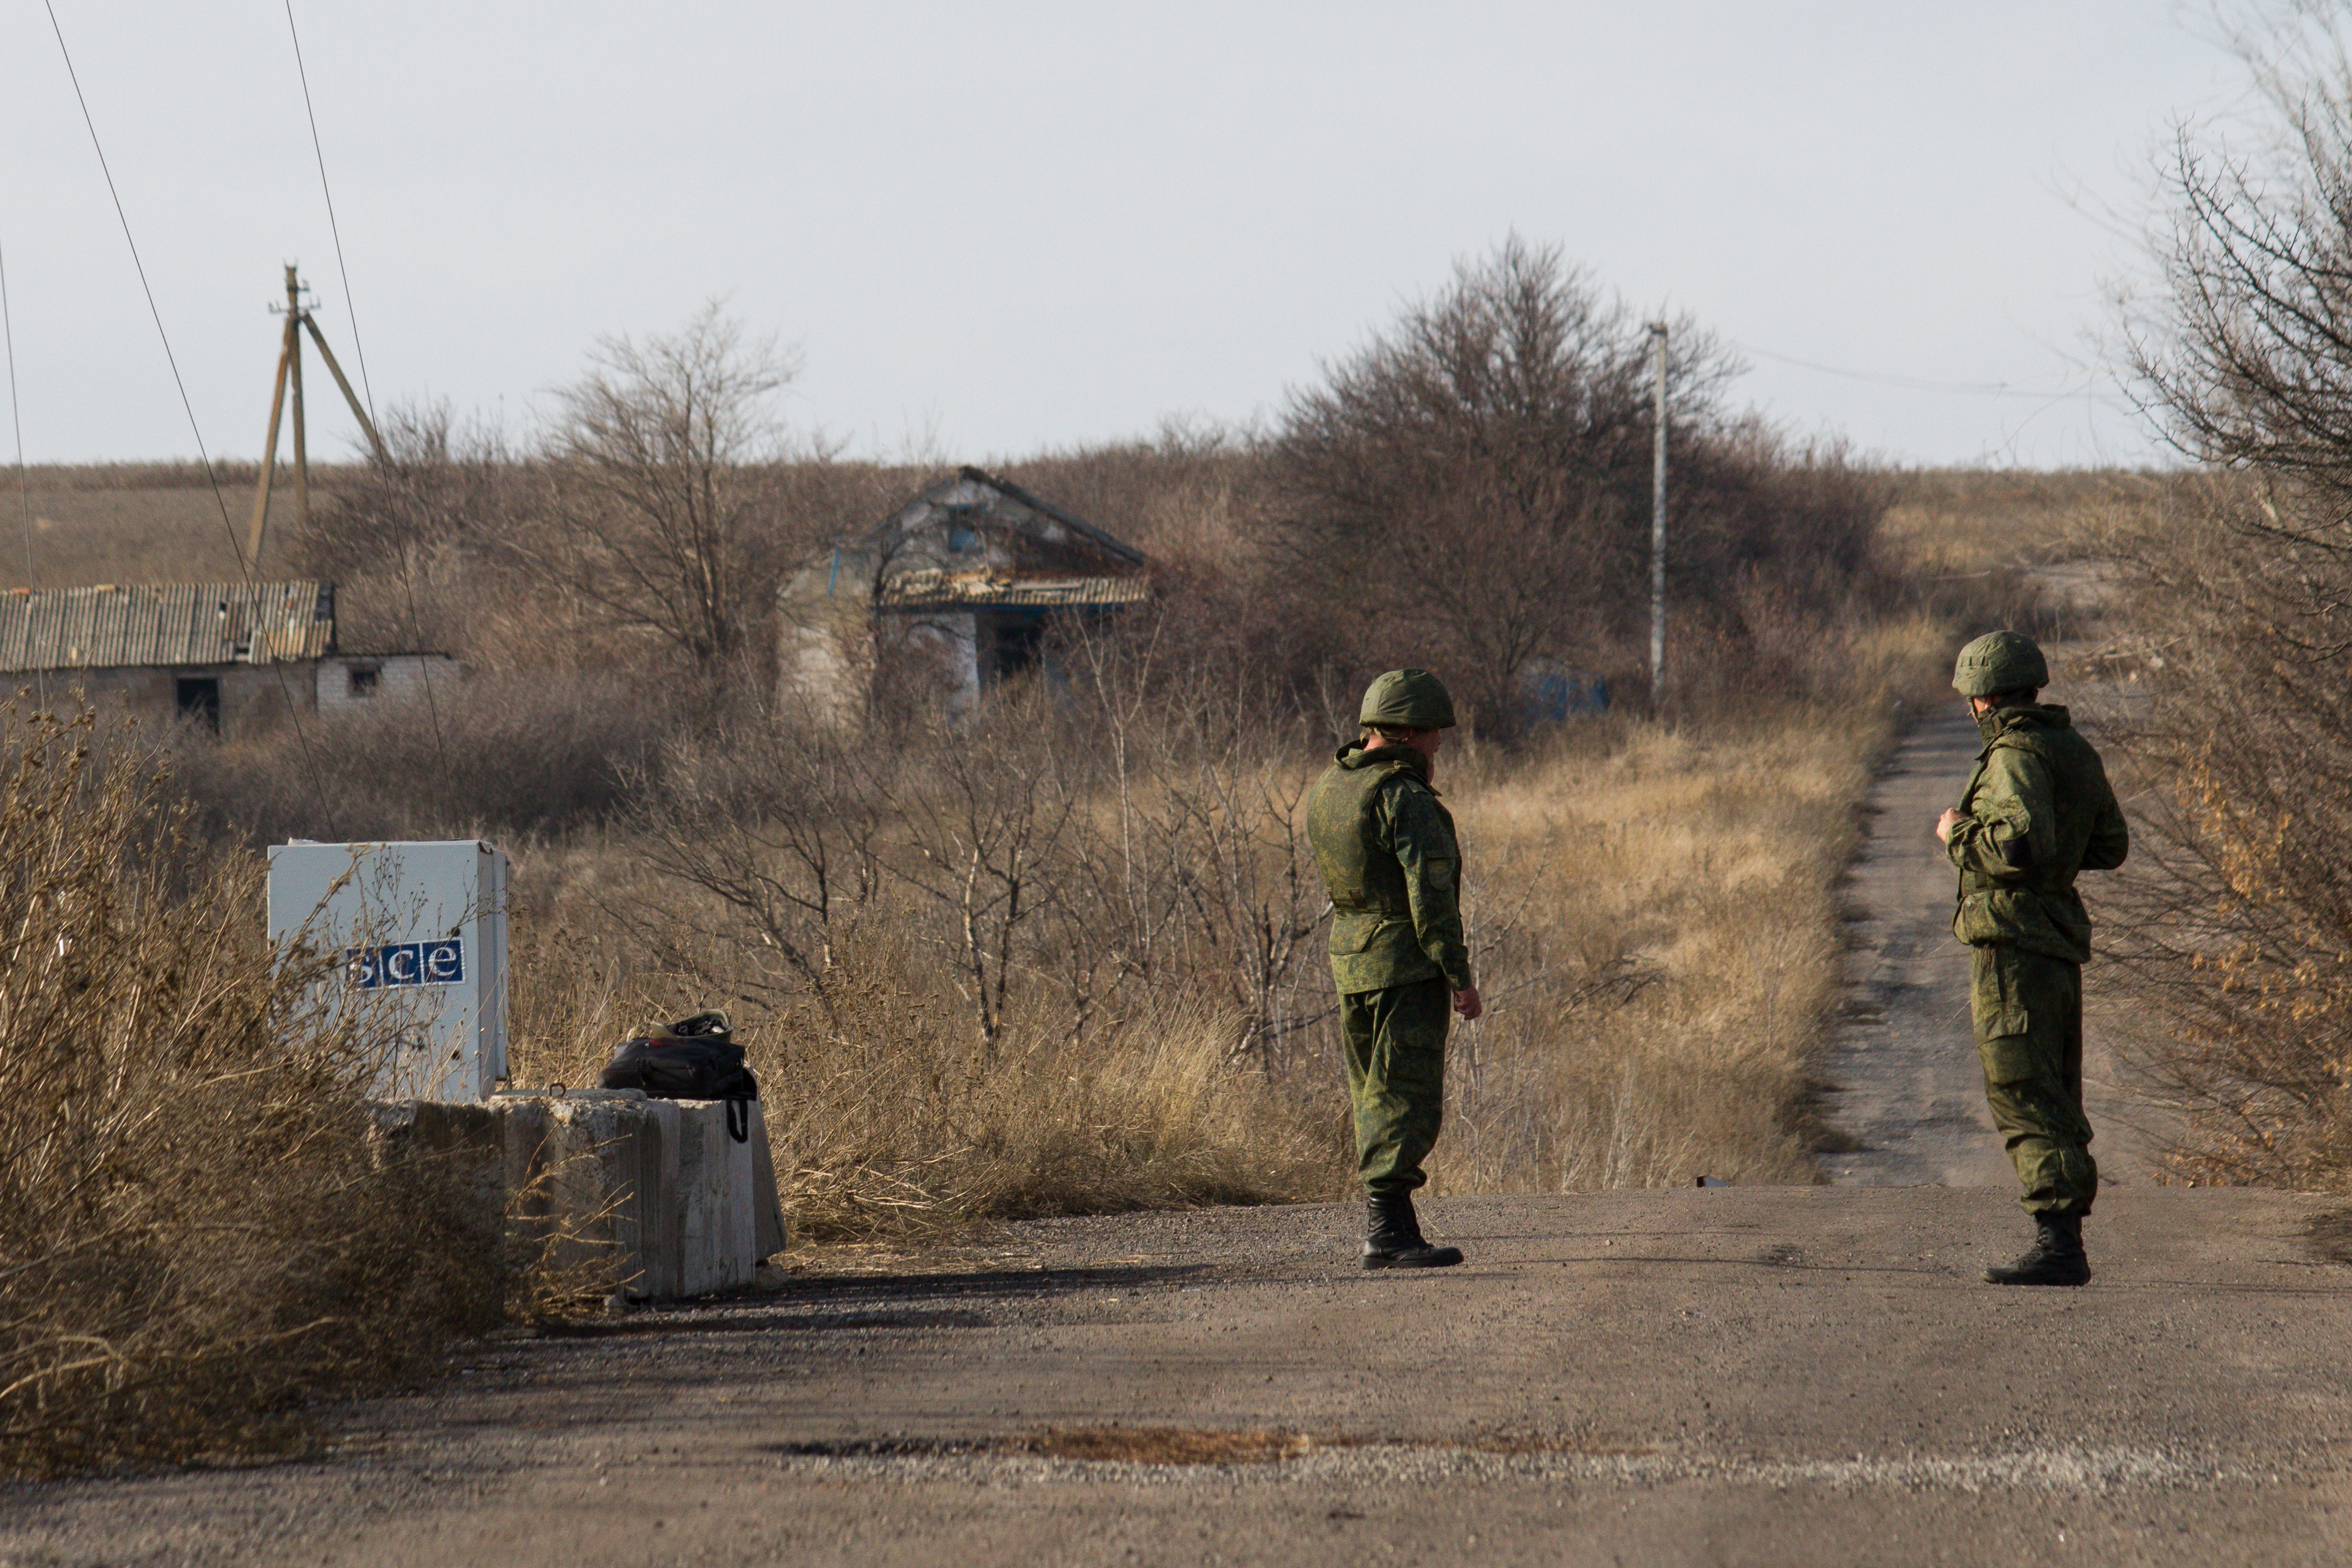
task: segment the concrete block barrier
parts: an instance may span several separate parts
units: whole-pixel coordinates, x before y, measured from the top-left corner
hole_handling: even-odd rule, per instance
[[[737,1143],[729,1131],[726,1103],[649,1099],[636,1090],[510,1091],[478,1103],[413,1100],[379,1103],[376,1130],[387,1145],[451,1157],[465,1170],[486,1228],[518,1225],[535,1241],[554,1238],[557,1267],[609,1262],[631,1295],[642,1298],[691,1297],[749,1285],[761,1260],[784,1249],[788,1238],[761,1105],[751,1103],[748,1142]]]

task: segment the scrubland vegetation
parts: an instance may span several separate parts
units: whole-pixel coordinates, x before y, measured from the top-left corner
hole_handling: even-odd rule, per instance
[[[2139,797],[2135,854],[2115,949],[2140,1002],[2167,1024],[2140,1062],[2186,1122],[2170,1163],[2179,1178],[2343,1189],[2352,1183],[2352,304],[2342,285],[2352,258],[2352,80],[2340,19],[2320,8],[2284,7],[2240,42],[2256,91],[2235,126],[2186,131],[2157,171],[2171,220],[2157,237],[2152,277],[2123,301],[2118,342],[2140,400],[2191,467],[2147,505],[2117,513],[2093,538],[2116,580],[2115,656],[2146,696],[2126,734]]]
[[[1318,886],[1299,807],[1374,672],[1423,664],[1453,682],[1466,716],[1438,769],[1466,840],[1468,925],[1490,1011],[1454,1035],[1439,1193],[1811,1178],[1822,1040],[1839,978],[1839,880],[1872,763],[1914,705],[1944,700],[1951,647],[1990,624],[2032,630],[2121,692],[2101,731],[2135,812],[2135,858],[2099,904],[2107,984],[2155,1019],[2138,1064],[2185,1119],[2169,1169],[2181,1179],[2352,1186],[2352,77],[2317,11],[2290,6],[2243,47],[2261,93],[2234,141],[2190,126],[2158,174],[2172,224],[2116,320],[2133,389],[2186,465],[2162,474],[1891,474],[1757,423],[1729,402],[1736,362],[1694,322],[1675,324],[1668,415],[1675,469],[1668,687],[1653,706],[1644,672],[1649,338],[1642,320],[1553,254],[1513,242],[1470,264],[1353,356],[1325,365],[1264,430],[1173,423],[1147,440],[1003,464],[1003,472],[1151,555],[1150,608],[1055,629],[1051,673],[1003,685],[971,719],[944,723],[914,682],[884,682],[849,716],[777,685],[773,596],[782,575],[938,476],[929,465],[851,463],[768,413],[793,360],[709,311],[670,339],[603,344],[546,430],[499,432],[425,405],[387,415],[388,455],[333,473],[308,531],[278,517],[262,570],[336,580],[346,648],[448,650],[468,672],[425,700],[227,737],[16,714],[0,748],[0,1467],[22,1472],[267,1448],[297,1428],[305,1401],[409,1375],[523,1299],[501,1239],[468,1231],[438,1172],[370,1143],[365,1020],[329,1020],[260,937],[260,845],[283,838],[490,837],[516,857],[512,1063],[520,1082],[585,1084],[617,1041],[653,1019],[727,1007],[764,1085],[798,1239],[905,1244],[993,1218],[1149,1206],[1337,1197],[1349,1166]],[[203,473],[173,467],[37,475],[27,582],[233,578],[235,538]],[[1610,679],[1607,715],[1546,723],[1520,699],[1528,674],[1569,668]]]
[[[39,1473],[129,1458],[228,1455],[277,1446],[308,1401],[434,1365],[450,1335],[496,1324],[506,1303],[501,1238],[470,1230],[438,1171],[380,1159],[360,1091],[381,1043],[364,1018],[325,1018],[314,1000],[315,965],[283,973],[254,917],[263,877],[253,856],[217,853],[161,779],[89,719],[65,726],[37,716],[0,731],[9,766],[0,796],[0,1471]]]
[[[456,1288],[436,1277],[467,1244],[438,1228],[431,1174],[363,1157],[355,1043],[306,1018],[304,976],[273,976],[258,936],[257,847],[275,839],[486,836],[515,855],[513,1065],[519,1082],[583,1084],[647,1020],[727,1007],[764,1086],[798,1239],[904,1244],[991,1218],[1162,1205],[1339,1197],[1350,1166],[1318,881],[1303,841],[1301,802],[1378,670],[1420,663],[1453,678],[1466,710],[1437,775],[1466,837],[1468,922],[1490,1011],[1456,1035],[1436,1191],[1545,1190],[1732,1179],[1810,1181],[1821,1041],[1838,979],[1839,882],[1871,764],[1911,704],[1937,699],[1950,644],[2021,584],[1927,569],[1884,522],[1920,484],[1777,435],[1727,404],[1725,360],[1685,323],[1671,374],[1677,471],[1668,691],[1647,702],[1645,330],[1558,256],[1514,244],[1472,265],[1260,433],[1172,426],[1147,441],[1003,465],[1012,476],[1150,553],[1158,593],[1148,609],[1055,630],[1051,674],[1008,682],[961,724],[887,682],[845,720],[775,681],[773,591],[784,570],[904,500],[936,471],[844,463],[761,413],[790,362],[710,314],[658,343],[607,345],[554,429],[522,444],[428,407],[386,420],[390,458],[345,471],[287,565],[340,583],[344,646],[446,648],[468,672],[421,701],[226,737],[149,728],[95,747],[90,765],[152,835],[91,841],[74,873],[118,901],[56,904],[72,953],[120,907],[171,983],[89,1006],[164,1008],[206,943],[230,1000],[173,1033],[125,1010],[118,1058],[10,1056],[60,1117],[120,1113],[147,1144],[10,1127],[5,1194],[30,1191],[17,1151],[47,1137],[58,1190],[122,1222],[97,1309],[76,1306],[79,1226],[47,1221],[10,1235],[30,1267],[0,1290],[0,1415],[40,1463],[238,1444],[301,1397],[399,1373],[505,1299],[496,1271]],[[1519,698],[1528,673],[1564,667],[1608,676],[1619,698],[1607,715],[1544,723]],[[153,1141],[165,1102],[212,1107],[205,1136],[296,1153],[215,1165],[212,1144]],[[41,832],[39,802],[11,804],[0,834]],[[4,1024],[47,1042],[58,1013],[35,1009]],[[136,1218],[184,1172],[172,1218]],[[230,1226],[246,1253],[188,1239]],[[81,1092],[67,1067],[122,1086]],[[254,1303],[228,1334],[217,1303]],[[89,1369],[59,1348],[88,1333]],[[182,1039],[183,1066],[145,1060]]]

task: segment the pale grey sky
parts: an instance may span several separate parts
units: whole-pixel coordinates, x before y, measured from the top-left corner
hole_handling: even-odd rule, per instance
[[[1171,413],[1250,420],[1510,231],[1561,246],[1637,307],[1685,308],[1755,355],[1738,394],[1799,431],[1842,430],[1862,449],[1900,460],[2059,465],[2135,459],[2147,448],[2131,418],[2099,402],[2085,332],[2103,319],[2102,283],[2134,259],[2101,210],[2137,222],[2148,144],[2234,89],[2232,64],[2167,0],[1427,5],[1284,3],[898,5],[294,2],[351,277],[341,280],[279,0],[53,0],[208,447],[251,458],[262,445],[280,262],[299,261],[339,351],[358,338],[378,402],[433,395],[523,428],[599,334],[672,329],[710,296],[805,351],[787,413],[883,455],[916,444],[962,461],[1148,433]],[[43,5],[20,0],[0,10],[0,213],[26,456],[35,462],[194,455],[191,435]],[[1827,374],[1768,354],[1878,376],[2009,385],[2032,396],[1993,397]],[[341,455],[355,430],[313,390],[315,445]]]

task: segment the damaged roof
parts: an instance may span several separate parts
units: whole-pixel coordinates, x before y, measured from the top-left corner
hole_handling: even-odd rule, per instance
[[[957,480],[936,487],[924,497],[930,500],[962,486],[981,486],[992,489],[1004,497],[1045,517],[1059,523],[1086,541],[1119,561],[1139,568],[1148,563],[1144,554],[1070,512],[1004,479],[968,465],[960,469]]]
[[[919,493],[870,528],[850,538],[786,581],[778,595],[783,603],[849,594],[887,611],[929,611],[960,608],[1042,609],[1119,606],[1148,601],[1150,563],[1145,554],[1076,515],[1011,482],[967,465]]]
[[[878,602],[891,609],[927,609],[950,606],[1046,608],[1106,606],[1140,602],[1150,600],[1150,583],[1142,577],[1046,579],[1024,578],[989,570],[958,572],[932,569],[908,570],[887,579]]]
[[[18,590],[0,595],[0,672],[247,664],[318,659],[334,651],[334,588],[330,582],[295,581],[222,584],[108,585],[54,591]]]

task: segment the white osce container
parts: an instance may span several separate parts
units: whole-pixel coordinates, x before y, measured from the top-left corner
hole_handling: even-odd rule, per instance
[[[302,935],[312,947],[343,953],[342,994],[366,993],[398,1010],[400,1039],[373,1085],[377,1098],[480,1102],[506,1074],[508,867],[504,853],[478,841],[331,843],[298,841],[268,848],[268,925],[274,942]]]

